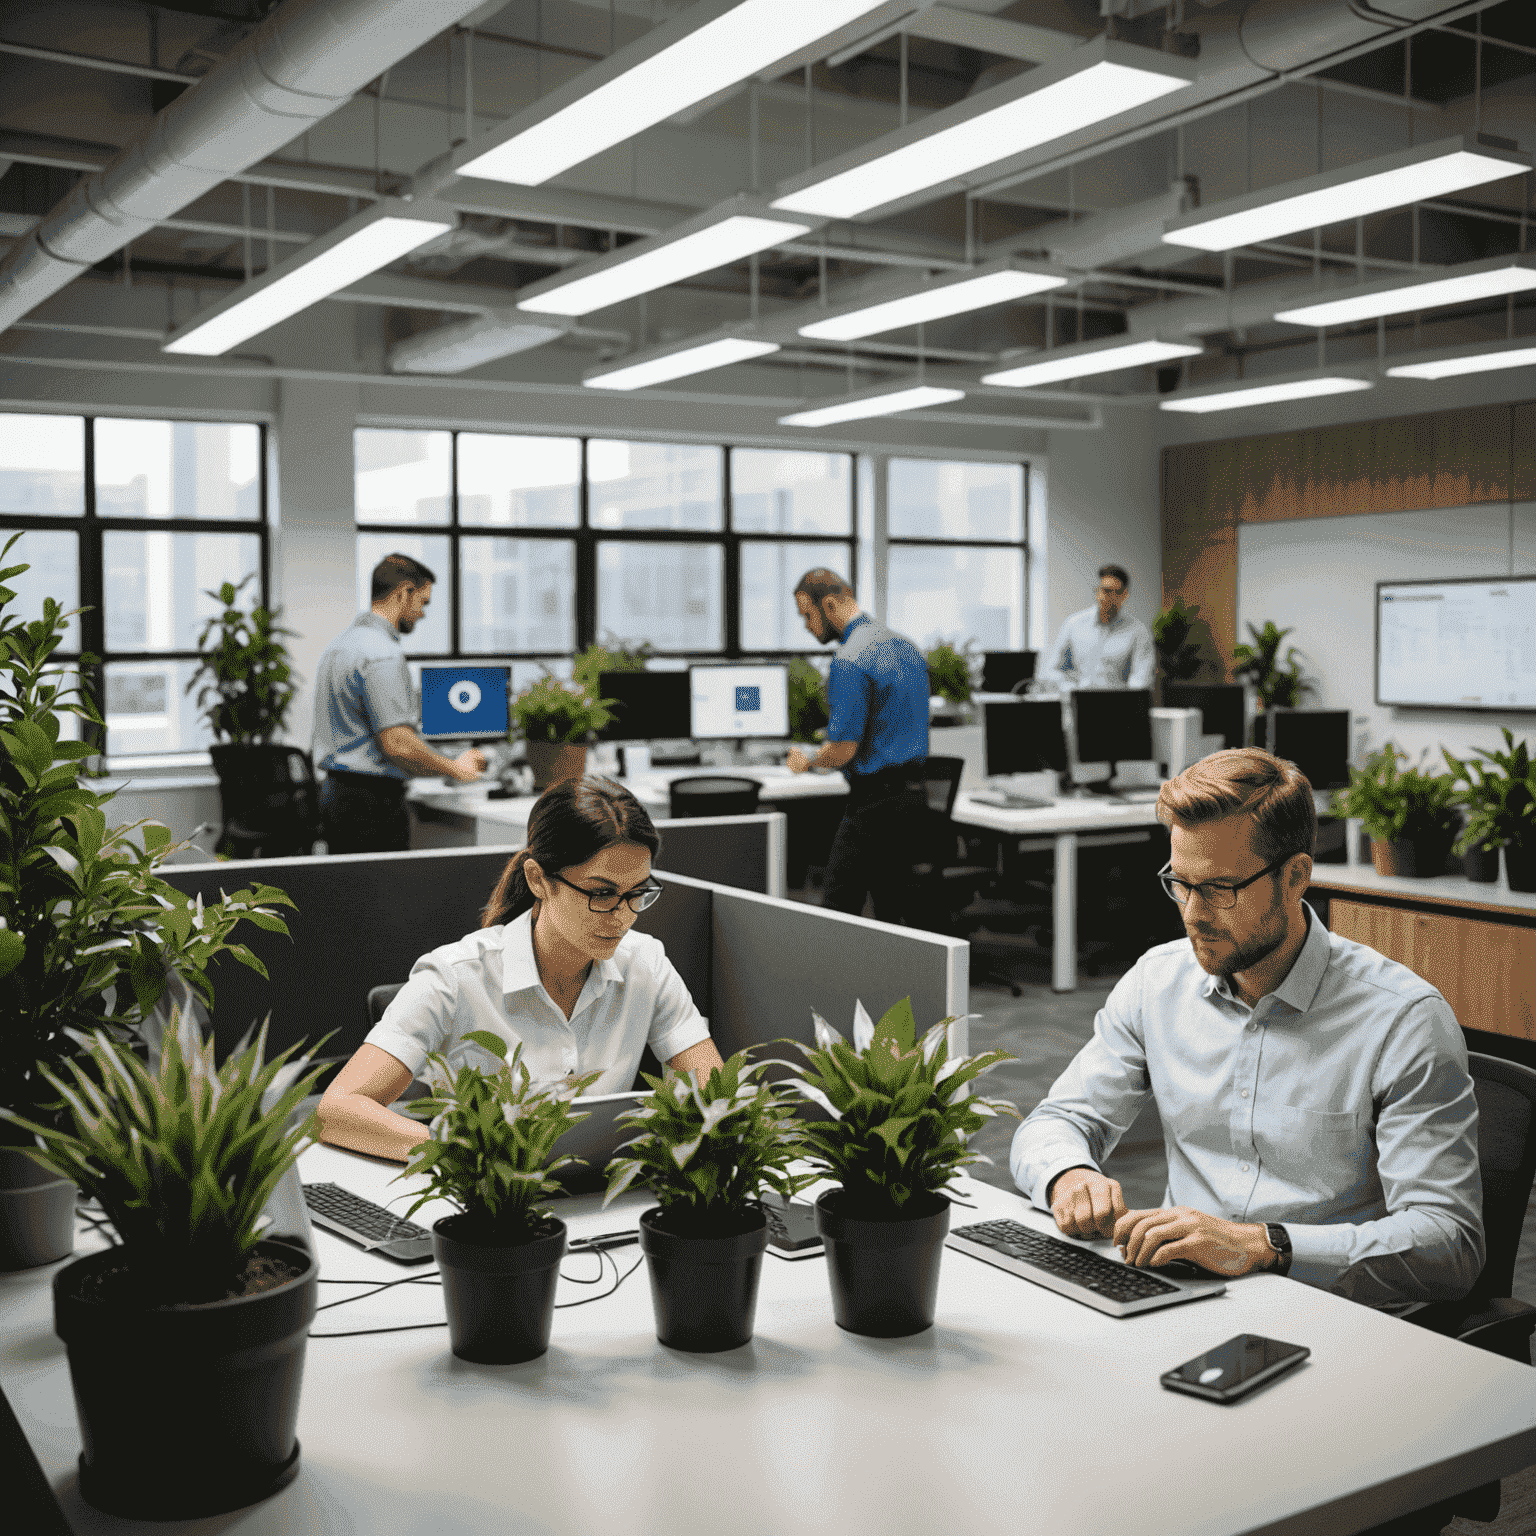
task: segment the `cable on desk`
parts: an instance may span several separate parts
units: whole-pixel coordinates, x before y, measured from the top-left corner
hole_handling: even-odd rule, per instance
[[[644,1262],[643,1253],[628,1270],[620,1272],[617,1263],[606,1250],[597,1250],[602,1261],[613,1263],[616,1277],[614,1284],[607,1290],[597,1295],[585,1297],[573,1302],[557,1303],[556,1310],[577,1307],[608,1298],[617,1292],[620,1287]]]
[[[414,1275],[388,1282],[361,1281],[356,1283],[373,1285],[373,1289],[360,1295],[343,1298],[317,1307],[317,1312],[369,1298],[387,1290],[398,1286],[433,1281],[441,1285],[441,1280],[436,1271],[418,1275]]]

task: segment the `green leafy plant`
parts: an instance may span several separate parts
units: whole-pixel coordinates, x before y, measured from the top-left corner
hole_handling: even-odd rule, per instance
[[[0,1114],[42,1143],[27,1153],[44,1167],[70,1180],[101,1206],[123,1247],[125,1261],[141,1294],[150,1302],[199,1302],[236,1294],[262,1233],[261,1212],[284,1174],[314,1137],[314,1117],[289,1127],[289,1118],[326,1068],[321,1064],[300,1075],[288,1064],[297,1046],[265,1059],[266,1025],[217,1066],[211,1037],[202,1037],[189,1013],[177,1010],[165,1034],[157,1067],[152,1071],[129,1046],[98,1029],[85,1041],[82,1060],[67,1061],[64,1073],[42,1072],[67,1107],[68,1127],[39,1123],[2,1108]]]
[[[89,728],[101,724],[94,702],[83,688],[67,686],[54,656],[71,615],[47,597],[41,619],[25,623],[14,616],[15,592],[3,584],[29,567],[0,568],[0,1104],[38,1116],[56,1101],[39,1064],[57,1072],[80,1052],[80,1037],[98,1029],[122,1041],[134,1036],[177,978],[206,1004],[214,999],[208,965],[224,952],[265,976],[262,961],[230,936],[242,921],[286,935],[286,924],[274,908],[294,905],[279,889],[259,884],[206,905],[171,886],[155,872],[180,844],[158,823],[142,821],[109,829],[103,807],[110,801],[81,783],[82,764],[94,750],[88,743],[61,739],[61,719],[73,714]]]
[[[553,1147],[562,1134],[588,1116],[572,1109],[571,1101],[599,1078],[600,1071],[534,1087],[519,1041],[508,1061],[506,1041],[487,1031],[471,1031],[463,1039],[494,1054],[503,1065],[492,1073],[467,1064],[453,1072],[444,1056],[430,1053],[427,1060],[430,1093],[405,1105],[411,1114],[431,1121],[431,1138],[415,1147],[401,1177],[425,1174],[430,1182],[407,1214],[433,1199],[447,1199],[467,1217],[477,1239],[488,1244],[511,1246],[532,1240],[551,1213],[537,1202],[561,1189],[552,1172],[580,1160],[566,1155],[552,1160]]]
[[[585,688],[591,698],[599,697],[599,676],[604,672],[643,672],[656,650],[650,641],[637,642],[610,637],[600,643],[596,641],[576,655],[573,666],[573,680]]]
[[[829,704],[827,680],[813,663],[802,655],[791,659],[788,666],[788,708],[791,738],[798,743],[824,740],[825,728],[829,721]]]
[[[1408,758],[1390,742],[1367,757],[1364,767],[1350,769],[1350,784],[1334,798],[1334,815],[1360,819],[1371,838],[1385,842],[1430,838],[1451,832],[1454,822],[1453,798],[1454,782],[1449,775],[1431,775],[1418,766],[1403,768]]]
[[[257,604],[248,613],[236,606],[242,589],[256,577],[253,572],[237,584],[227,582],[204,593],[224,605],[221,612],[207,620],[198,636],[199,663],[184,691],[189,694],[201,683],[196,703],[217,742],[230,744],[269,743],[282,732],[296,691],[288,650],[281,637],[294,633],[278,625],[279,612]]]
[[[968,642],[960,649],[947,642],[940,642],[926,652],[930,693],[942,697],[951,703],[962,704],[970,702],[973,686],[973,642]]]
[[[594,699],[579,683],[559,679],[547,671],[545,675],[518,694],[511,703],[511,715],[516,728],[526,740],[559,743],[583,742],[612,720],[611,700]]]
[[[1186,605],[1181,598],[1176,597],[1170,606],[1160,611],[1154,619],[1151,628],[1157,654],[1159,675],[1166,681],[1188,681],[1201,671],[1203,664],[1200,645],[1189,638],[1200,613],[1200,605]]]
[[[711,1072],[701,1089],[690,1074],[644,1079],[652,1091],[640,1105],[620,1117],[641,1124],[641,1133],[622,1145],[608,1167],[609,1181],[605,1205],[638,1179],[648,1186],[662,1209],[669,1230],[684,1235],[728,1226],[770,1189],[787,1200],[815,1179],[814,1173],[791,1174],[789,1165],[801,1152],[794,1098],[763,1079],[769,1063],[748,1064],[747,1052],[739,1052]]]
[[[804,1126],[805,1158],[819,1174],[839,1182],[861,1212],[895,1217],[915,1197],[940,1192],[962,1168],[986,1159],[967,1148],[967,1138],[995,1114],[1019,1114],[1011,1103],[965,1095],[965,1086],[1012,1056],[998,1050],[971,1057],[950,1057],[949,1018],[933,1025],[918,1042],[910,999],[902,999],[874,1024],[860,1002],[856,1009],[852,1047],[820,1015],[814,1015],[816,1046],[794,1043],[808,1062],[790,1085],[833,1118]]]
[[[1279,655],[1281,645],[1292,629],[1281,630],[1270,620],[1260,629],[1251,624],[1247,625],[1253,644],[1241,643],[1234,647],[1233,655],[1237,665],[1232,669],[1235,677],[1252,679],[1262,709],[1297,707],[1303,695],[1313,690],[1313,684],[1304,677],[1298,659],[1299,653],[1294,646],[1288,648],[1282,661]]]
[[[1521,848],[1536,845],[1536,768],[1525,740],[1517,745],[1508,727],[1502,729],[1506,750],[1473,749],[1478,759],[1463,760],[1441,749],[1456,786],[1450,801],[1466,811],[1466,824],[1454,850],[1459,854],[1478,849],[1491,852],[1506,846]]]

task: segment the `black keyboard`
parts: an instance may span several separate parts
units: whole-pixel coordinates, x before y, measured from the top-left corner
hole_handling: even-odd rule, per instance
[[[364,1248],[403,1263],[417,1263],[431,1258],[433,1251],[431,1233],[418,1225],[395,1215],[386,1209],[333,1183],[315,1183],[302,1186],[312,1221]]]
[[[1043,1234],[1017,1221],[1001,1219],[961,1227],[950,1234],[949,1245],[1060,1293],[1118,1317],[1221,1292],[1225,1287],[1221,1280],[1177,1284],[1107,1257],[1081,1245]]]

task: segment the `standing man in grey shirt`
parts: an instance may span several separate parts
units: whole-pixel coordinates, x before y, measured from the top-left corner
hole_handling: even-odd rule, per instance
[[[1137,690],[1151,688],[1155,669],[1155,650],[1149,627],[1123,610],[1130,588],[1130,574],[1120,565],[1107,564],[1099,568],[1095,604],[1069,616],[1060,629],[1041,683],[1067,689],[1111,688]]]
[[[413,775],[443,775],[471,783],[486,770],[486,758],[474,747],[452,760],[428,747],[416,730],[417,702],[399,635],[410,633],[425,614],[435,577],[426,566],[405,554],[390,554],[372,572],[371,605],[324,652],[317,672],[313,748],[315,765],[327,774],[319,798],[329,852],[405,851],[409,843],[409,820],[404,801],[406,780]]]

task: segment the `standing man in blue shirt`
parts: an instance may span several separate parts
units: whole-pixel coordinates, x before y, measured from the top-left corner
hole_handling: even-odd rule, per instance
[[[409,817],[404,803],[406,779],[414,775],[445,775],[464,782],[474,782],[486,769],[485,755],[473,747],[452,760],[428,747],[416,730],[417,702],[399,635],[411,633],[430,603],[434,575],[427,567],[405,554],[390,554],[372,572],[371,605],[323,652],[316,678],[313,758],[326,777],[320,791],[320,807],[330,853],[403,851],[409,846]]]
[[[1095,604],[1070,616],[1061,627],[1040,683],[1067,689],[1150,689],[1155,671],[1155,648],[1149,628],[1140,620],[1122,611],[1128,597],[1131,577],[1123,567],[1111,563],[1099,567]]]
[[[926,659],[914,644],[860,610],[848,582],[827,568],[815,568],[802,576],[793,593],[808,632],[821,644],[840,642],[831,664],[827,740],[813,759],[794,747],[786,760],[794,773],[816,768],[843,769],[850,784],[846,807],[830,853],[823,888],[823,906],[846,913],[861,914],[867,894],[872,895],[875,917],[895,923],[902,919],[911,872],[905,857],[912,827],[927,807],[920,770],[928,754],[929,686]]]

